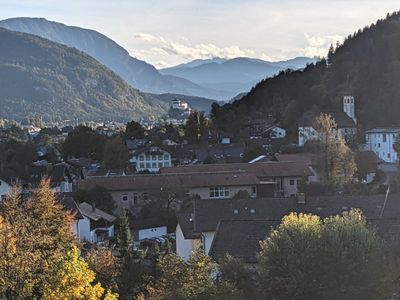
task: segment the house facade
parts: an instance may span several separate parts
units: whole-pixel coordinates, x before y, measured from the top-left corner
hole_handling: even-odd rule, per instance
[[[114,236],[114,222],[117,218],[89,204],[84,202],[78,205],[78,209],[84,219],[78,220],[77,227],[77,236],[79,237],[79,241],[83,242],[96,243],[104,242],[110,238]]]
[[[393,146],[396,142],[398,136],[400,132],[400,128],[382,127],[384,128],[374,128],[367,131],[365,135],[366,141],[366,146],[367,150],[372,151],[376,154],[379,158],[388,163],[394,163],[398,161],[398,155]]]
[[[110,193],[117,206],[115,213],[120,214],[123,209],[128,209],[132,214],[137,214],[141,208],[152,200],[157,200],[168,191],[174,191],[183,194],[182,197],[191,196],[195,196],[201,199],[231,199],[240,191],[245,191],[251,196],[256,197],[259,187],[263,185],[254,174],[242,171],[238,172],[231,172],[226,172],[177,173],[165,174],[130,175],[89,177],[78,182],[78,188],[88,190],[96,186],[101,186],[107,189]]]
[[[298,191],[298,186],[301,180],[305,175],[307,179],[311,176],[315,176],[304,161],[268,161],[266,162],[244,163],[221,164],[199,165],[180,166],[172,168],[161,168],[160,173],[165,174],[182,173],[180,174],[213,172],[230,172],[237,173],[244,172],[254,174],[259,181],[255,188],[250,186],[246,189],[252,197],[258,196],[259,197],[289,197],[296,196]]]
[[[172,163],[172,159],[170,153],[160,148],[155,146],[150,147],[142,148],[135,151],[132,156],[130,162],[135,165],[138,172],[144,171],[146,170],[152,172],[158,172],[160,168],[165,167],[171,167]]]

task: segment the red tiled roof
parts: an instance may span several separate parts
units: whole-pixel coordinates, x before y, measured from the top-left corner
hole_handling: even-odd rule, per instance
[[[175,174],[194,173],[217,172],[245,172],[255,174],[258,178],[275,177],[289,177],[294,176],[294,177],[306,175],[312,175],[306,163],[302,161],[275,162],[269,161],[271,162],[249,163],[218,164],[195,165],[191,165],[168,168],[161,168],[159,173],[166,174]]]
[[[239,172],[210,172],[206,173],[164,174],[141,175],[119,176],[112,176],[92,177],[78,181],[78,185],[79,189],[90,189],[96,186],[101,186],[111,191],[114,190],[140,190],[159,189],[162,187],[185,187],[189,188],[219,186],[236,186],[255,185],[259,183],[258,178],[253,173]]]

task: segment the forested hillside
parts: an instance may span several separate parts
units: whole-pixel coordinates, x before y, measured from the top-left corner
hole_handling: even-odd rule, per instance
[[[214,104],[213,111],[216,125],[225,131],[236,132],[239,125],[237,121],[247,118],[265,116],[270,112],[286,127],[292,135],[296,132],[298,119],[307,110],[315,106],[324,111],[340,111],[342,107],[342,95],[350,93],[356,97],[356,113],[360,125],[364,127],[387,125],[400,125],[400,13],[395,13],[347,37],[342,45],[332,46],[326,58],[315,65],[310,65],[302,71],[293,71],[281,72],[278,76],[260,82],[243,98],[231,104],[227,104],[220,108]]]
[[[127,120],[158,117],[166,112],[169,106],[162,102],[149,96],[144,99],[142,95],[114,73],[91,57],[76,49],[67,47],[33,35],[0,29],[0,118],[14,119],[19,120],[25,117],[34,116],[41,116],[46,120],[58,120],[63,119],[78,120],[104,120],[108,119],[121,120]]]

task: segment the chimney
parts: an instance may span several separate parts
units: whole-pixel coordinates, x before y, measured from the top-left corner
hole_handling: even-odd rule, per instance
[[[92,202],[92,211],[95,212],[96,208],[95,202]]]

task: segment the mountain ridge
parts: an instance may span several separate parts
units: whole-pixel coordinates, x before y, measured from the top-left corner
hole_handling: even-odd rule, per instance
[[[132,86],[142,91],[156,94],[165,93],[186,94],[192,96],[199,96],[209,98],[218,99],[227,98],[223,92],[211,90],[193,83],[186,79],[173,76],[164,76],[152,65],[131,56],[127,50],[105,35],[94,30],[73,26],[66,25],[58,22],[48,20],[44,18],[32,18],[22,17],[20,18],[11,18],[0,21],[0,26],[7,29],[36,35],[66,45],[70,47],[74,47],[88,54],[109,68],[126,81]]]
[[[152,119],[157,118],[164,114],[168,108],[166,104],[152,97],[143,98],[143,94],[129,86],[126,82],[110,70],[82,51],[33,35],[0,28],[0,108],[1,106],[0,117],[5,118],[19,120],[28,116],[41,115],[53,120],[69,119],[92,120],[129,120]]]
[[[216,90],[230,91],[230,99],[240,93],[249,91],[254,85],[265,78],[275,76],[280,72],[289,68],[295,70],[304,68],[307,64],[317,62],[316,58],[299,57],[291,59],[287,61],[270,62],[255,58],[243,57],[236,57],[238,58],[226,59],[217,58],[204,60],[196,60],[188,63],[159,70],[161,74],[168,75],[173,75],[179,77],[185,78],[199,85]]]

